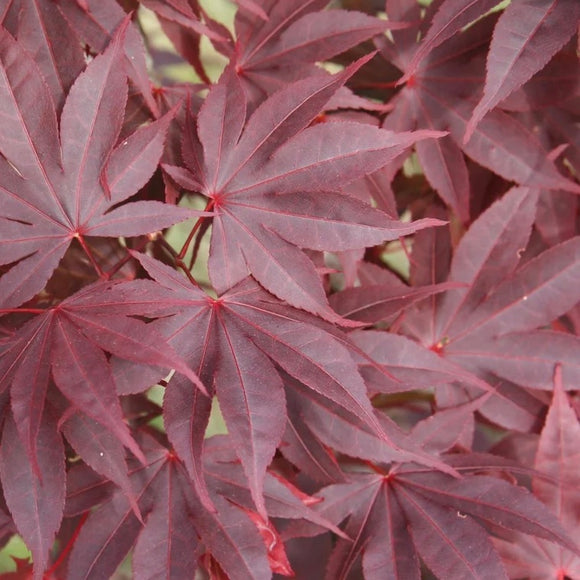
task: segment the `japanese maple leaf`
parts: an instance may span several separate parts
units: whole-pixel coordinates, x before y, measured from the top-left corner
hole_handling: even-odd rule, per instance
[[[267,1],[261,3],[267,19],[258,18],[248,10],[238,9],[234,23],[236,40],[234,50],[224,51],[233,63],[247,93],[252,101],[259,102],[286,84],[311,75],[316,72],[315,63],[325,61],[389,29],[404,28],[407,24],[381,20],[360,12],[335,9],[323,10],[329,4],[328,0],[290,0],[286,2]],[[223,47],[217,43],[218,50]]]
[[[577,415],[571,406],[562,384],[561,368],[557,367],[555,375],[554,396],[541,434],[536,457],[535,466],[538,472],[551,476],[549,480],[539,474],[534,477],[532,484],[535,495],[556,514],[558,518],[573,537],[579,538],[580,526],[578,517],[580,502],[580,493],[577,485],[580,475],[580,465],[577,459],[580,442],[580,425]],[[535,580],[548,577],[561,578],[574,578],[580,576],[580,556],[562,547],[540,539],[523,536],[517,534],[512,538],[513,542],[495,538],[494,542],[504,561],[511,578],[529,578]]]
[[[289,375],[301,383],[306,390],[313,390],[324,400],[334,404],[348,417],[357,416],[375,438],[385,458],[414,457],[416,461],[438,464],[430,456],[400,448],[390,440],[375,416],[366,394],[366,388],[340,333],[335,337],[314,317],[289,307],[267,293],[249,278],[219,298],[212,298],[167,266],[147,256],[134,254],[151,276],[168,290],[158,299],[164,312],[176,314],[150,323],[188,362],[206,385],[214,387],[226,424],[247,477],[255,504],[262,517],[265,513],[262,491],[264,474],[283,435],[286,419],[286,401],[282,378]],[[165,426],[171,442],[188,469],[204,502],[210,506],[200,462],[204,435],[212,403],[186,380],[177,377],[168,384],[164,399]],[[157,380],[154,375],[142,377],[145,382]],[[131,366],[127,372],[121,368],[120,376],[131,375]]]
[[[0,11],[0,22],[14,37],[19,39],[20,44],[33,55],[48,85],[55,104],[56,110],[60,112],[66,96],[74,81],[85,67],[83,48],[76,33],[58,9],[56,3],[43,0],[34,0],[30,2],[22,2],[22,0],[8,0]],[[67,43],[69,50],[65,51],[54,50],[54,45],[59,42]]]
[[[357,417],[347,415],[336,403],[326,401],[315,392],[307,389],[292,377],[284,376],[288,411],[288,424],[279,450],[300,469],[316,480],[324,483],[344,481],[345,475],[341,472],[334,450],[353,458],[384,463],[392,463],[397,459],[366,423]],[[375,416],[389,437],[398,447],[425,457],[425,451],[431,455],[431,459],[457,445],[463,444],[463,448],[471,448],[470,430],[473,426],[473,413],[478,410],[491,395],[486,392],[483,396],[467,403],[435,413],[416,425],[408,435],[381,410],[375,409]],[[404,412],[404,405],[400,404],[397,411]],[[422,463],[427,463],[423,457]]]
[[[535,72],[538,68],[528,66],[530,54],[520,55],[518,49],[524,48],[530,37],[524,33],[513,43],[513,34],[507,35],[498,22],[488,59],[508,59],[510,63],[491,67],[487,82],[484,66],[484,59],[496,22],[496,16],[488,16],[469,27],[465,27],[484,14],[497,3],[483,0],[449,0],[440,5],[433,3],[421,21],[419,4],[403,10],[403,4],[388,1],[387,8],[390,18],[418,22],[418,28],[393,32],[394,44],[380,38],[382,56],[405,73],[399,82],[407,82],[391,102],[394,108],[385,121],[384,127],[394,130],[430,129],[449,130],[449,136],[439,140],[423,141],[417,145],[417,154],[426,177],[442,198],[464,222],[470,219],[469,199],[470,186],[464,154],[508,180],[535,187],[580,192],[579,186],[561,175],[540,141],[523,122],[497,108],[490,111],[478,123],[469,125],[469,141],[464,143],[468,125],[480,98],[479,89],[486,81],[488,87],[501,82],[501,78],[491,79],[496,72],[514,89],[527,80],[523,71]],[[542,10],[527,9],[529,2],[514,2],[509,13],[523,11],[528,25]],[[483,96],[486,112],[495,100],[490,97],[502,94],[493,88]],[[559,18],[566,18],[567,6],[575,2],[541,3],[549,13],[551,4],[563,5]],[[513,60],[518,61],[519,74],[502,76]],[[541,35],[533,40],[533,54],[544,45]],[[522,18],[505,14],[502,19],[510,17],[510,26],[521,23]],[[562,46],[556,41],[547,53],[550,57]],[[511,47],[513,59],[502,52],[506,43]],[[423,43],[417,44],[417,32],[424,36]],[[480,106],[477,115],[485,111]]]
[[[73,239],[83,242],[86,236],[132,236],[151,232],[171,225],[184,219],[188,213],[183,209],[153,201],[122,204],[148,181],[155,169],[162,151],[164,138],[172,114],[138,130],[116,146],[122,124],[127,92],[127,82],[123,61],[126,21],[108,49],[90,63],[71,88],[60,118],[60,138],[54,103],[48,87],[30,55],[4,30],[0,29],[0,99],[3,119],[0,130],[0,264],[15,264],[0,280],[0,308],[17,307],[43,288]]]
[[[51,0],[3,0],[0,9],[0,22],[34,58],[49,88],[59,115],[71,85],[85,67],[84,49],[88,44],[95,53],[103,52],[126,15],[114,0],[84,0],[80,2],[58,2]],[[131,27],[127,31],[124,47],[126,58],[127,71],[132,81],[139,90],[151,112],[158,118],[159,112],[151,91],[151,85],[147,72],[142,41],[137,30]],[[65,52],[54,48],[62,44],[68,46]]]
[[[361,557],[364,577],[369,579],[402,578],[412,580],[421,578],[420,560],[439,578],[479,577],[508,578],[505,569],[488,532],[482,524],[487,522],[498,528],[531,534],[576,549],[553,514],[524,488],[490,476],[465,474],[459,481],[441,473],[434,473],[408,465],[401,465],[388,471],[375,473],[349,473],[347,482],[324,487],[316,496],[323,500],[313,507],[325,518],[335,523],[343,522],[343,529],[350,539],[338,538],[327,566],[326,578],[346,578]],[[315,533],[313,526],[303,525],[292,528],[292,533],[298,536]]]
[[[468,133],[472,132],[479,120],[490,110],[504,100],[546,66],[552,57],[563,47],[576,31],[576,24],[580,16],[580,8],[575,0],[554,0],[539,3],[532,0],[520,0],[510,4],[502,13],[496,25],[487,57],[487,74],[483,97],[475,110],[469,124]],[[406,81],[414,75],[420,62],[435,48],[494,7],[494,0],[446,0],[439,5],[422,42],[410,61],[402,81]]]
[[[37,468],[33,470],[29,449],[23,444],[13,417],[8,414],[4,420],[0,452],[0,478],[2,482],[3,493],[17,529],[31,551],[34,559],[34,580],[43,579],[43,574],[56,533],[59,529],[63,514],[66,488],[65,454],[62,438],[58,432],[55,419],[47,414],[37,433],[37,446],[34,453],[34,462]]]
[[[70,2],[59,0],[55,3],[51,0],[34,0],[42,6],[42,11],[49,17],[44,20],[52,20],[58,18],[54,11],[59,10],[81,40],[90,46],[95,53],[103,52],[126,17],[125,10],[114,0],[86,0]],[[149,110],[155,117],[159,117],[159,110],[152,92],[152,85],[149,76],[143,42],[140,32],[134,27],[130,26],[127,30],[123,49],[125,54],[124,59],[128,76],[143,98]]]
[[[240,465],[232,462],[235,457],[227,438],[221,438],[217,448],[210,443],[205,462],[215,511],[207,511],[193,492],[187,470],[167,446],[148,434],[141,434],[140,441],[148,462],[131,470],[131,477],[145,521],[144,527],[138,520],[124,494],[107,490],[107,482],[89,473],[83,465],[72,470],[68,492],[67,515],[84,512],[98,503],[103,504],[91,513],[74,546],[68,568],[79,577],[109,577],[135,543],[133,569],[136,576],[156,577],[167,574],[179,577],[191,577],[197,567],[197,557],[205,553],[214,559],[230,578],[271,578],[271,566],[279,572],[285,559],[283,544],[272,524],[252,511],[249,491],[245,488]],[[268,475],[266,479],[265,500],[270,517],[304,519],[334,528],[309,507],[274,476]],[[265,542],[266,528],[269,536]]]
[[[506,410],[517,404],[534,409],[534,395],[526,393],[525,388],[552,390],[552,370],[557,362],[561,363],[565,383],[572,385],[579,377],[578,363],[580,344],[577,337],[566,333],[540,329],[571,309],[580,300],[580,238],[576,236],[550,248],[520,265],[520,257],[527,245],[535,215],[538,195],[535,190],[515,187],[497,201],[475,221],[457,246],[447,279],[468,285],[439,296],[407,313],[403,322],[405,333],[447,361],[494,384],[494,375],[507,381],[498,388],[497,396],[503,398],[503,411],[499,405],[488,417],[497,421]],[[393,340],[383,332],[366,337],[365,352],[380,352]],[[500,402],[494,395],[481,411]],[[388,350],[379,355],[385,362],[389,359]],[[423,264],[426,271],[432,267],[428,264]],[[420,345],[414,345],[408,354]]]
[[[4,343],[0,358],[0,384],[3,390],[10,388],[12,414],[16,422],[17,429],[33,465],[37,462],[36,451],[45,414],[45,398],[51,398],[50,387],[51,379],[72,406],[73,412],[78,412],[97,422],[140,458],[144,457],[129,433],[118,398],[115,381],[106,353],[115,353],[118,357],[170,370],[174,368],[185,374],[202,389],[201,382],[153,327],[132,317],[136,315],[152,315],[138,303],[148,297],[148,290],[138,282],[117,283],[101,282],[87,287],[24,324]],[[88,448],[77,436],[73,438],[84,448]],[[94,430],[94,426],[86,424],[86,430]]]
[[[327,101],[360,65],[360,61],[342,73],[307,78],[281,90],[267,100],[246,121],[246,96],[232,68],[228,68],[206,98],[197,118],[197,132],[191,123],[184,139],[183,158],[188,169],[165,165],[165,169],[181,186],[209,197],[208,209],[214,210],[209,262],[210,279],[218,294],[227,291],[250,273],[270,292],[292,305],[320,315],[332,321],[340,320],[329,306],[318,274],[311,260],[302,252],[301,247],[322,251],[340,251],[374,245],[438,223],[430,219],[409,224],[390,219],[386,214],[353,198],[337,192],[344,183],[361,177],[381,167],[419,139],[441,135],[432,132],[394,134],[369,125],[344,122],[308,126]]]
[[[404,28],[407,24],[382,20],[360,12],[335,9],[324,10],[329,0],[288,0],[284,2],[243,0],[237,2],[239,6],[234,21],[234,39],[228,29],[207,16],[198,2],[182,0],[140,0],[149,8],[155,11],[180,54],[189,61],[204,81],[209,82],[199,55],[199,34],[203,25],[199,18],[203,14],[210,32],[207,36],[211,39],[214,45],[234,66],[252,107],[288,83],[310,76],[318,71],[315,63],[327,60],[370,38],[392,28]],[[349,94],[349,99],[356,99],[355,95]]]
[[[332,295],[329,301],[334,310],[342,316],[363,322],[374,323],[387,320],[392,321],[404,308],[428,297],[453,288],[452,284],[427,285],[422,287],[412,288],[399,281],[392,284],[370,284],[359,287],[349,288]]]
[[[522,0],[512,3],[504,10],[496,25],[487,58],[487,73],[483,94],[473,113],[466,129],[465,140],[469,139],[480,120],[490,111],[540,71],[577,31],[580,18],[580,4],[574,0],[551,0],[539,3],[535,0]],[[579,63],[577,59],[572,67],[577,68]]]

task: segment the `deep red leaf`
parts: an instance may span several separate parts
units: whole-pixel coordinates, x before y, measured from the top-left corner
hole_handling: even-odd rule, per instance
[[[1,278],[2,308],[14,307],[31,298],[42,289],[73,239],[96,235],[105,236],[136,235],[151,232],[183,220],[191,212],[172,206],[143,202],[110,210],[113,204],[132,195],[148,180],[159,157],[168,119],[136,134],[126,154],[117,153],[114,148],[121,128],[127,88],[122,56],[125,24],[104,54],[94,59],[72,86],[60,119],[60,141],[58,136],[56,115],[49,91],[30,56],[5,32],[0,35],[0,55],[6,71],[0,94],[7,107],[2,129],[3,151],[10,164],[1,166],[1,174],[4,212],[1,239],[0,264],[21,261]],[[107,200],[100,177],[112,155],[115,198]],[[120,161],[139,173],[132,176],[131,185],[124,182],[118,168]],[[140,156],[140,149],[146,146],[148,138],[157,142],[144,163]]]
[[[202,0],[0,0],[0,427],[0,544],[18,532],[31,549],[35,564],[19,561],[13,577],[110,578],[129,554],[135,578],[267,579],[289,573],[307,579],[527,578],[534,580],[580,578],[578,470],[580,288],[578,218],[580,157],[577,1],[568,0],[432,0],[234,0],[232,25]],[[212,79],[206,44],[211,42],[225,71],[216,83]],[[174,79],[186,61],[204,84]],[[148,6],[175,50],[161,46]],[[214,415],[225,420],[226,435],[214,436]]]
[[[144,255],[138,255],[139,260],[156,280],[168,289],[164,302],[178,309],[180,316],[165,319],[154,323],[178,352],[206,351],[209,337],[191,331],[197,328],[193,323],[204,316],[211,316],[217,349],[207,349],[208,357],[203,359],[204,368],[199,371],[201,376],[219,360],[224,365],[215,372],[216,392],[229,429],[237,439],[255,437],[252,430],[262,433],[258,448],[238,449],[238,454],[252,483],[254,499],[258,501],[265,469],[283,433],[286,419],[283,397],[271,389],[279,380],[265,355],[290,375],[323,398],[341,408],[347,417],[355,416],[365,424],[370,436],[385,455],[405,456],[406,451],[392,449],[390,440],[374,415],[365,393],[365,386],[346,348],[331,335],[313,324],[308,324],[300,312],[294,316],[286,306],[279,312],[279,302],[248,280],[215,301],[191,285],[168,267]],[[193,464],[199,444],[191,444],[191,428],[183,429],[168,426],[169,433],[186,438],[177,444],[178,449],[187,451],[185,457],[192,457]],[[262,404],[272,398],[277,408],[275,414],[262,408]],[[256,399],[254,394],[267,387],[269,392]],[[266,375],[260,374],[259,367],[267,370]],[[236,385],[238,392],[232,390]]]
[[[343,250],[369,246],[407,234],[437,222],[428,220],[407,225],[396,222],[381,212],[337,193],[328,193],[345,182],[369,174],[387,163],[418,139],[440,136],[436,133],[394,134],[366,125],[332,124],[307,127],[334,92],[362,65],[362,60],[336,76],[317,76],[306,79],[278,92],[261,105],[242,127],[244,108],[237,79],[229,69],[210,93],[198,116],[199,137],[204,149],[204,166],[201,176],[199,164],[187,163],[193,177],[187,182],[203,184],[200,193],[209,197],[215,210],[209,261],[210,277],[215,288],[222,293],[251,273],[271,292],[293,305],[321,315],[332,321],[340,320],[329,307],[314,266],[298,247],[322,250]],[[218,122],[222,128],[217,134],[207,128]],[[179,172],[168,168],[172,175],[186,185]],[[351,216],[354,211],[361,216],[359,222],[353,222]],[[348,134],[347,141],[338,141],[337,134]],[[315,196],[310,192],[324,192]]]
[[[326,518],[337,523],[347,520],[344,529],[354,540],[352,544],[341,539],[335,547],[328,573],[328,578],[345,576],[362,553],[363,570],[372,578],[384,578],[386,574],[398,574],[402,578],[418,578],[418,555],[438,577],[485,577],[488,572],[499,578],[507,578],[503,565],[487,533],[477,520],[489,520],[504,528],[522,530],[542,537],[551,536],[553,540],[565,545],[571,544],[553,515],[524,489],[495,478],[483,476],[466,476],[459,481],[439,473],[432,473],[404,468],[383,475],[363,473],[350,474],[350,482],[327,486],[318,495],[324,500],[314,507]],[[305,524],[292,528],[292,533],[298,535],[311,535],[321,532],[315,526]]]
[[[222,325],[219,332],[220,352],[220,364],[215,376],[217,394],[228,430],[234,440],[247,475],[254,500],[260,514],[265,515],[266,511],[262,496],[262,480],[266,469],[272,459],[283,433],[285,421],[285,401],[282,383],[269,359],[234,325],[227,327]]]
[[[14,336],[0,359],[0,385],[11,388],[13,414],[18,420],[17,427],[32,462],[36,456],[36,444],[51,374],[59,389],[71,403],[111,432],[138,457],[144,458],[129,433],[122,414],[115,388],[115,383],[105,352],[113,352],[119,357],[168,369],[175,368],[184,373],[202,389],[203,385],[197,376],[176,354],[152,326],[131,318],[131,314],[144,313],[143,307],[137,304],[131,309],[131,301],[140,297],[147,298],[147,291],[138,283],[98,283],[87,288],[24,325]]]
[[[398,82],[402,83],[408,81],[411,76],[415,74],[419,64],[430,52],[450,38],[460,32],[463,28],[483,15],[497,5],[496,0],[448,0],[441,3],[436,14],[432,17],[430,29],[413,56],[404,75]]]
[[[73,412],[62,425],[62,430],[67,440],[88,465],[97,472],[114,482],[123,490],[130,501],[135,512],[139,516],[138,508],[128,475],[128,470],[125,458],[125,451],[121,443],[109,431],[105,431],[97,422],[80,412]]]
[[[103,52],[126,17],[126,13],[115,0],[76,0],[72,2],[57,0],[58,8],[77,33],[83,42],[87,43],[95,52],[99,53]],[[138,89],[152,114],[157,117],[159,113],[159,108],[152,94],[152,85],[147,71],[146,58],[142,38],[138,31],[130,26],[124,44],[124,59],[128,74],[134,84]]]
[[[427,565],[439,578],[452,577],[481,577],[489,574],[490,577],[508,579],[499,557],[483,528],[465,513],[447,509],[423,497],[401,489],[397,495],[410,525],[410,531],[415,547]]]
[[[580,18],[580,5],[573,0],[553,0],[546,2],[539,2],[535,0],[523,0],[507,7],[497,23],[488,55],[486,83],[483,96],[474,111],[466,130],[465,141],[469,139],[475,127],[484,115],[543,68],[557,51],[563,47],[577,30],[577,22]]]
[[[440,284],[442,285],[425,286],[417,288],[410,288],[404,285],[392,287],[386,285],[366,286],[347,289],[331,296],[330,303],[337,313],[345,317],[370,323],[376,323],[381,320],[388,320],[398,314],[406,307],[435,294],[459,287],[452,284]]]
[[[76,78],[81,72],[85,65],[81,44],[76,32],[63,16],[55,4],[41,0],[24,1],[18,0],[13,3],[12,10],[18,13],[18,19],[13,22],[7,21],[5,25],[10,32],[35,59],[48,85],[57,110],[61,110],[67,93]],[[54,50],[57,43],[64,43],[70,48],[66,51]]]
[[[35,473],[28,458],[28,450],[22,443],[14,421],[9,415],[5,420],[0,453],[0,472],[5,498],[18,530],[32,552],[34,560],[34,580],[41,580],[56,533],[59,529],[63,513],[65,494],[65,475],[64,452],[62,440],[53,421],[45,417],[38,432],[36,444],[37,453],[35,459],[39,472]]]
[[[253,101],[258,102],[288,83],[310,75],[317,69],[312,66],[315,62],[327,60],[376,35],[380,35],[388,28],[404,28],[405,24],[384,21],[358,12],[341,10],[321,11],[329,0],[316,0],[298,1],[290,0],[282,4],[275,2],[261,2],[260,7],[264,12],[258,18],[252,17],[249,11],[239,10],[236,15],[235,26],[237,49],[233,54],[228,54],[227,47],[220,48],[222,52],[233,58],[238,73],[246,91]]]
[[[213,40],[223,40],[220,36],[201,22],[187,1],[188,0],[139,0],[149,9],[157,13],[164,18],[178,23],[185,28],[190,28],[198,34],[202,34]]]
[[[436,333],[443,337],[449,330],[453,320],[461,320],[484,301],[499,278],[512,273],[518,263],[520,255],[527,245],[535,215],[538,192],[527,188],[514,188],[492,206],[475,222],[462,239],[454,254],[449,280],[470,284],[467,288],[457,290],[446,294],[438,307]]]
[[[144,527],[140,532],[133,554],[133,572],[137,578],[152,579],[163,577],[187,578],[191,577],[196,566],[196,557],[199,553],[197,533],[190,523],[190,515],[187,508],[187,492],[182,489],[183,485],[176,470],[169,468],[158,475],[154,483],[157,491],[155,503]]]
[[[557,367],[555,374],[553,400],[540,439],[535,464],[538,470],[555,478],[550,480],[537,475],[533,481],[533,488],[536,496],[549,506],[571,533],[577,535],[578,523],[575,516],[580,500],[576,482],[578,478],[578,462],[576,461],[580,439],[580,426],[577,415],[571,407],[563,388],[561,372]],[[580,556],[547,541],[516,536],[514,543],[501,540],[495,541],[500,553],[506,562],[506,566],[512,575],[547,576],[564,575],[571,578],[578,574],[580,567]]]

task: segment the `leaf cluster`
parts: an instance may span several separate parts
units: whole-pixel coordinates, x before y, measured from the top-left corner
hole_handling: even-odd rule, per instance
[[[15,560],[18,578],[109,579],[130,553],[134,578],[337,578],[385,579],[580,578],[580,422],[580,249],[578,199],[580,192],[580,79],[577,0],[513,0],[506,6],[494,0],[375,1],[238,0],[232,28],[214,19],[197,0],[0,0],[0,543],[19,533],[30,550],[33,562]],[[155,47],[142,16],[152,10],[176,52]],[[202,54],[204,38],[227,63],[213,83]],[[196,72],[199,83],[174,83],[162,71],[176,61]],[[210,425],[219,406],[228,434],[212,435]],[[155,384],[163,389],[162,401],[151,396]],[[176,243],[175,224],[186,234]]]

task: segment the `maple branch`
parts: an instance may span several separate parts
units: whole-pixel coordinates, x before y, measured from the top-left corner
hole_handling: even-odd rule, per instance
[[[127,253],[125,257],[118,261],[111,269],[104,273],[105,279],[110,280],[112,276],[118,272],[124,265],[132,259],[131,254]],[[152,240],[150,236],[146,236],[134,250],[140,252],[144,249],[147,244]]]
[[[98,263],[91,250],[89,246],[84,239],[82,235],[78,234],[78,235],[73,236],[78,240],[90,261],[100,279],[108,279],[107,275],[102,269]]]
[[[0,309],[0,314],[17,313],[24,313],[41,314],[46,312],[46,310],[44,309],[28,308],[10,308],[6,309]]]
[[[193,276],[185,263],[178,253],[174,249],[163,237],[158,240],[163,249],[172,257],[175,263],[176,267],[181,268],[190,282],[196,287],[200,287],[198,283]]]
[[[200,216],[194,225],[180,251],[176,256],[181,260],[184,258],[186,253],[193,238],[198,230],[205,221],[205,216]],[[204,210],[205,211],[211,211],[214,204],[214,199],[209,199]]]
[[[209,220],[205,220],[200,228],[197,236],[189,263],[189,269],[192,270],[197,258],[203,237],[208,229],[210,224]]]

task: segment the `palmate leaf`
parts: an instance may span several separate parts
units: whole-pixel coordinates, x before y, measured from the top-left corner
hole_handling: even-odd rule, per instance
[[[350,473],[347,482],[324,487],[317,495],[322,501],[313,507],[324,517],[334,523],[344,522],[343,529],[350,539],[338,539],[325,574],[328,579],[346,577],[360,557],[365,578],[420,578],[419,557],[438,578],[507,578],[507,574],[486,530],[480,522],[487,522],[505,530],[514,530],[546,539],[574,549],[574,544],[552,513],[525,489],[494,477],[467,474],[458,481],[446,475],[416,469],[411,466],[402,466],[384,474]],[[298,536],[316,534],[316,528],[308,524],[292,527],[292,534]]]
[[[488,55],[486,82],[482,98],[476,107],[466,129],[465,140],[469,139],[475,127],[484,115],[526,82],[537,72],[543,68],[557,51],[561,49],[577,31],[577,23],[580,18],[580,5],[573,0],[554,0],[550,1],[522,0],[508,6],[498,21]]]
[[[165,166],[166,171],[186,189],[193,189],[209,198],[214,214],[209,263],[210,278],[215,289],[222,294],[250,273],[270,292],[292,305],[320,315],[332,321],[341,320],[329,306],[315,267],[300,248],[333,251],[341,251],[375,245],[438,223],[427,219],[408,224],[391,219],[384,213],[352,198],[335,192],[345,183],[371,173],[387,163],[418,140],[441,135],[434,132],[393,134],[365,124],[343,123],[308,126],[327,101],[362,63],[364,59],[336,76],[316,76],[300,81],[270,97],[245,122],[245,97],[233,69],[228,68],[206,98],[197,120],[199,143],[191,127],[185,138],[183,155],[188,169]]]
[[[0,451],[0,476],[6,501],[18,530],[32,552],[34,560],[34,580],[41,580],[48,558],[49,552],[61,522],[64,508],[66,475],[65,468],[64,446],[54,420],[46,417],[37,434],[34,461],[29,460],[30,451],[22,442],[13,418],[9,415],[5,420]],[[31,465],[36,464],[36,471]]]
[[[31,462],[35,465],[38,434],[44,420],[45,399],[50,395],[51,378],[73,407],[109,431],[138,457],[143,458],[124,421],[111,368],[105,352],[113,353],[122,358],[155,366],[169,370],[173,368],[185,374],[203,389],[198,377],[175,353],[162,337],[151,326],[131,316],[147,314],[139,304],[138,299],[147,297],[147,291],[137,282],[129,283],[97,283],[86,288],[23,325],[7,343],[0,359],[0,383],[4,389],[10,388],[12,412],[16,421],[18,430]]]
[[[118,205],[137,192],[151,177],[161,154],[166,131],[173,113],[137,131],[129,138],[115,146],[121,128],[127,93],[126,75],[123,63],[123,47],[126,22],[105,52],[93,60],[71,87],[60,120],[60,139],[54,103],[48,88],[31,57],[6,31],[0,29],[0,58],[4,70],[0,83],[0,97],[3,119],[0,134],[0,264],[16,263],[0,280],[0,308],[19,306],[42,289],[73,239],[82,239],[86,236],[133,236],[158,230],[185,219],[191,212],[169,205],[156,202],[136,202],[128,205]]]
[[[267,519],[256,520],[250,493],[245,484],[242,470],[226,437],[210,440],[205,458],[205,463],[215,511],[207,511],[193,492],[187,471],[170,449],[148,434],[140,434],[139,441],[146,454],[147,463],[131,470],[131,478],[145,521],[144,527],[140,526],[124,493],[106,491],[106,480],[91,477],[83,465],[73,468],[68,491],[67,515],[79,513],[99,503],[103,504],[91,514],[74,547],[69,566],[69,578],[109,577],[134,543],[133,569],[136,576],[146,578],[163,576],[184,578],[193,577],[198,557],[204,553],[217,561],[229,578],[271,577],[268,543],[260,535],[258,521],[270,526]],[[269,517],[303,519],[324,527],[335,528],[290,492],[280,479],[268,474],[265,480],[265,498]],[[104,550],[94,549],[104,545]]]
[[[528,244],[537,205],[537,192],[524,188],[513,188],[475,221],[456,248],[449,274],[446,257],[450,246],[444,245],[440,256],[437,236],[427,232],[421,234],[420,254],[433,261],[416,268],[415,278],[425,281],[449,281],[468,285],[436,296],[406,312],[402,326],[406,334],[415,340],[382,331],[357,331],[352,334],[354,341],[370,358],[358,359],[363,377],[372,391],[390,393],[413,389],[434,388],[439,405],[454,406],[464,403],[483,390],[494,394],[479,409],[488,419],[512,429],[527,430],[537,425],[545,397],[526,389],[551,390],[554,364],[561,363],[565,383],[572,388],[578,375],[579,344],[576,337],[567,333],[536,329],[547,325],[574,306],[578,300],[578,237],[554,246],[518,268],[519,259]],[[452,385],[460,382],[467,392]]]
[[[262,516],[265,510],[262,494],[264,474],[284,433],[286,414],[286,404],[282,380],[287,374],[302,384],[304,389],[313,391],[323,400],[340,408],[347,418],[353,416],[361,421],[385,457],[412,457],[431,465],[438,464],[432,458],[399,448],[389,438],[373,413],[363,381],[345,345],[322,327],[315,318],[289,308],[248,279],[216,300],[210,297],[165,265],[147,256],[135,254],[150,275],[168,290],[162,299],[165,312],[175,311],[176,315],[155,321],[151,325],[185,358],[200,377],[212,376],[216,394],[230,434],[249,481],[252,496]],[[192,386],[180,380],[167,387],[165,423],[169,438],[187,467],[203,499],[208,500],[200,465],[204,427],[209,417],[209,409],[192,391]],[[193,417],[191,413],[200,411],[200,415]]]
[[[388,29],[405,28],[407,24],[380,19],[352,10],[323,10],[329,0],[289,0],[283,3],[261,0],[241,0],[236,3],[240,6],[235,15],[233,36],[226,27],[204,15],[214,47],[232,63],[249,99],[252,110],[263,100],[287,84],[320,72],[315,63],[329,59]],[[199,36],[191,30],[200,25],[197,14],[199,5],[191,1],[144,0],[145,5],[156,11],[162,22],[171,20],[170,26],[164,26],[179,52],[191,63],[202,78],[206,80],[199,52]],[[368,102],[344,89],[343,93],[354,106],[366,106]]]
[[[233,31],[211,18],[213,3],[191,0],[0,0],[0,231],[0,542],[18,532],[32,549],[36,567],[19,563],[15,576],[109,579],[130,552],[136,578],[266,578],[295,573],[297,578],[535,578],[578,577],[577,463],[580,296],[578,220],[579,160],[577,6],[572,0],[513,0],[487,15],[497,0],[237,0]],[[163,86],[176,56],[161,48],[140,5],[152,7],[177,51],[196,68],[206,85]],[[208,40],[230,63],[215,85],[205,75],[201,43]],[[209,217],[193,224],[180,252],[173,232],[161,232],[179,214]],[[214,409],[222,412],[229,435],[205,439]],[[410,275],[395,274],[392,259],[401,245],[410,263]],[[175,209],[176,199],[198,204],[200,195],[207,199],[207,213]],[[371,38],[385,58],[368,54]],[[149,400],[163,391],[163,408]],[[413,240],[389,244],[408,232]]]
[[[578,510],[580,499],[577,483],[580,472],[579,464],[577,460],[580,441],[580,424],[563,387],[560,367],[556,367],[554,382],[554,395],[540,439],[536,455],[535,466],[538,471],[554,478],[549,480],[537,474],[532,481],[534,493],[541,501],[551,509],[573,537],[578,537]],[[511,542],[499,539],[494,541],[505,562],[512,578],[528,577],[535,580],[544,577],[561,575],[573,578],[580,573],[580,556],[564,548],[537,538],[522,537],[518,534]]]
[[[544,252],[521,268],[512,276],[496,287],[492,295],[468,317],[461,330],[450,327],[447,336],[448,340],[443,337],[445,357],[468,368],[494,370],[493,356],[488,362],[485,357],[486,343],[493,343],[494,339],[512,332],[528,332],[549,323],[573,307],[580,298],[576,290],[580,274],[580,239],[576,237]],[[527,351],[531,359],[537,356],[541,374],[536,376],[533,387],[550,388],[547,383],[539,384],[540,375],[545,380],[551,375],[547,371],[561,358],[566,372],[574,373],[577,357],[578,342],[571,340],[566,346],[567,351],[560,354],[547,350],[536,340],[534,344],[541,347],[542,353]],[[514,348],[511,363],[511,372],[506,369],[499,372],[500,376],[508,376],[524,386],[528,386],[525,375],[528,369],[518,376],[516,368],[521,368],[518,351]],[[571,362],[572,368],[568,372],[567,361]],[[550,354],[556,355],[556,360],[551,359]],[[478,352],[479,346],[484,347]],[[504,360],[502,364],[510,361]]]
[[[269,2],[266,8],[269,18],[257,27],[255,20],[248,28],[248,18],[242,11],[238,12],[235,22],[235,30],[239,48],[234,57],[237,71],[246,92],[253,102],[259,102],[287,83],[310,75],[317,70],[313,65],[318,62],[327,60],[372,37],[383,33],[388,29],[399,28],[407,25],[378,19],[356,11],[337,10],[321,11],[327,1],[310,1],[304,2],[292,0],[284,3]],[[293,65],[286,68],[285,63]]]
[[[384,127],[394,130],[434,129],[449,130],[451,136],[438,140],[418,143],[417,152],[426,177],[442,198],[462,220],[466,221],[469,215],[469,181],[463,154],[508,180],[524,185],[578,192],[578,185],[561,175],[542,144],[522,121],[496,108],[490,111],[476,126],[470,127],[470,140],[464,144],[464,138],[477,101],[480,97],[478,90],[485,78],[481,49],[486,47],[497,30],[495,17],[491,15],[481,19],[494,4],[483,0],[449,0],[440,5],[438,11],[428,10],[424,21],[419,20],[417,26],[423,30],[431,25],[423,43],[413,46],[407,34],[394,34],[394,45],[381,39],[377,42],[385,59],[397,66],[405,74],[399,82],[407,82],[391,102],[395,109],[386,118]],[[418,14],[408,14],[404,12],[394,16],[418,20]],[[509,82],[514,82],[513,90],[518,87],[517,78],[508,74]],[[520,43],[526,43],[530,37],[523,32]],[[464,27],[478,18],[481,20],[470,26],[467,33]],[[523,75],[527,65],[522,61],[519,65]],[[546,7],[546,3],[538,2],[539,11]],[[513,46],[514,59],[518,57],[518,51]],[[521,4],[516,2],[513,9]]]
[[[572,308],[580,297],[578,286],[580,273],[579,248],[580,239],[576,237],[552,247],[518,268],[519,258],[527,245],[534,218],[538,193],[524,188],[514,188],[482,214],[465,235],[458,246],[452,261],[448,280],[466,283],[469,287],[456,289],[439,297],[430,305],[410,314],[404,324],[407,332],[450,362],[486,378],[492,373],[525,387],[551,389],[554,364],[561,362],[566,382],[577,376],[578,342],[575,337],[543,330],[535,332]],[[553,342],[545,343],[552,336]]]

